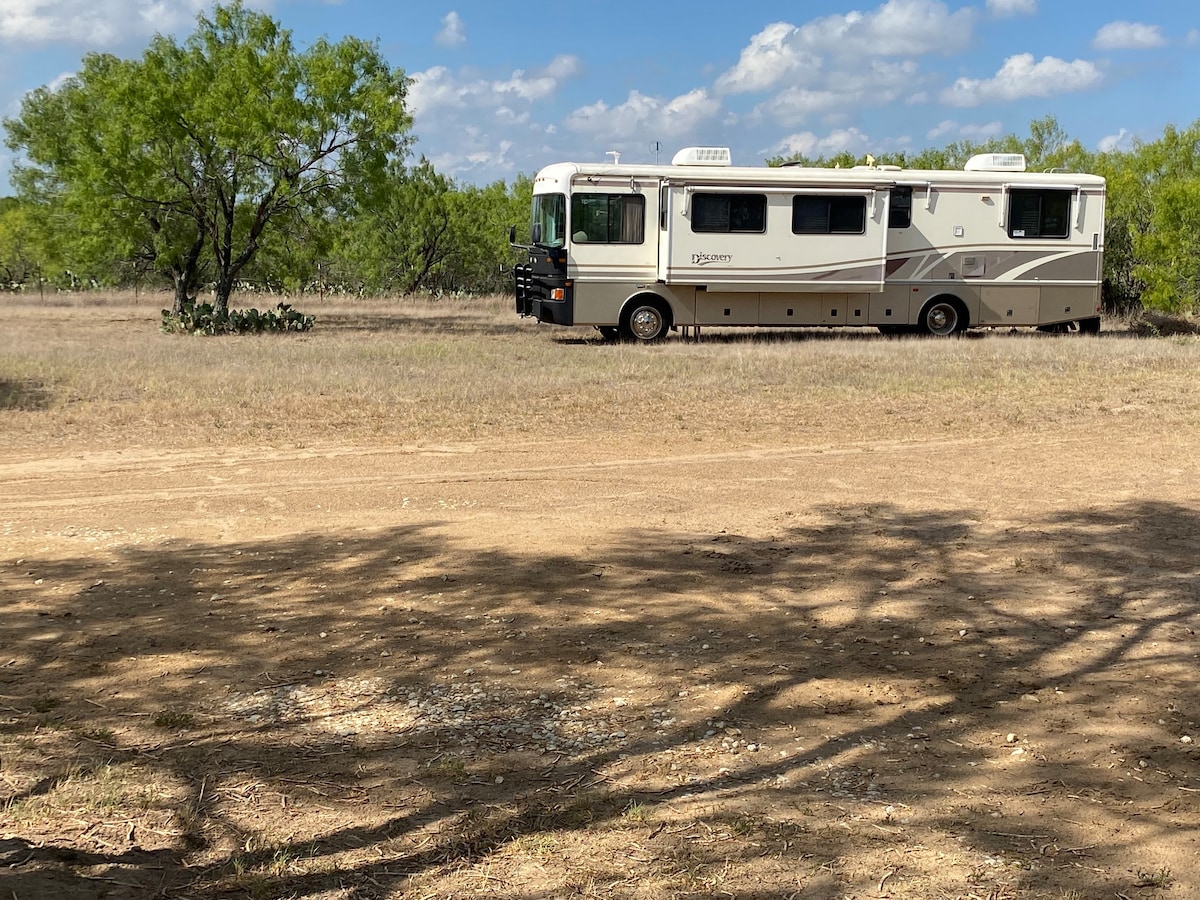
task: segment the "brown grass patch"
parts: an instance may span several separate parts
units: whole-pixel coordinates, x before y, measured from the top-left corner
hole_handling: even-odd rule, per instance
[[[155,302],[39,303],[1,297],[0,425],[0,881],[17,898],[882,897],[910,900],[1189,896],[1199,891],[1192,838],[1200,771],[1193,692],[1200,626],[1198,341],[994,333],[953,341],[891,340],[867,333],[706,331],[704,341],[631,348],[515,319],[507,300],[299,302],[319,320],[311,334],[210,339],[160,335]]]

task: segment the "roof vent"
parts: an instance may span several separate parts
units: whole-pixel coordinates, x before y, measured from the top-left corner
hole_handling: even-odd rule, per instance
[[[974,156],[969,159],[964,168],[965,171],[988,172],[1024,172],[1026,168],[1026,161],[1023,154],[1015,153],[987,153]]]
[[[732,165],[731,152],[728,147],[691,147],[682,149],[676,153],[672,160],[672,165],[679,166],[722,166],[727,167]]]

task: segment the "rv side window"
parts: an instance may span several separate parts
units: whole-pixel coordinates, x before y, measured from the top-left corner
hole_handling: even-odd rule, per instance
[[[766,196],[756,194],[715,194],[695,193],[691,199],[692,232],[715,233],[765,233],[766,213]]]
[[[1066,238],[1069,234],[1071,191],[1042,189],[1014,189],[1010,191],[1007,234],[1012,238]]]
[[[890,192],[890,198],[888,222],[888,228],[908,228],[911,224],[912,200],[913,188],[909,186],[894,186]]]
[[[576,242],[641,244],[644,238],[645,197],[639,194],[573,194],[571,205],[571,221],[572,239]]]
[[[827,196],[799,195],[793,198],[792,231],[797,234],[861,234],[865,232],[866,218],[866,198],[862,196],[851,196],[831,195]]]

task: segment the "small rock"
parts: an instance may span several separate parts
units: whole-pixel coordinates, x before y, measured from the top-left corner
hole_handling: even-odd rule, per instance
[[[1009,733],[1006,737],[1006,743],[1014,743],[1018,741],[1018,736],[1014,733]]]
[[[1181,743],[1187,744],[1191,744],[1193,741],[1192,737],[1188,736],[1189,735],[1185,735],[1180,738]]]

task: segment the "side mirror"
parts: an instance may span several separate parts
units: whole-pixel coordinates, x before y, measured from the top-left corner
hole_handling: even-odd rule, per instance
[[[509,235],[509,241],[510,245],[515,245],[516,230],[515,226],[510,226]]]

